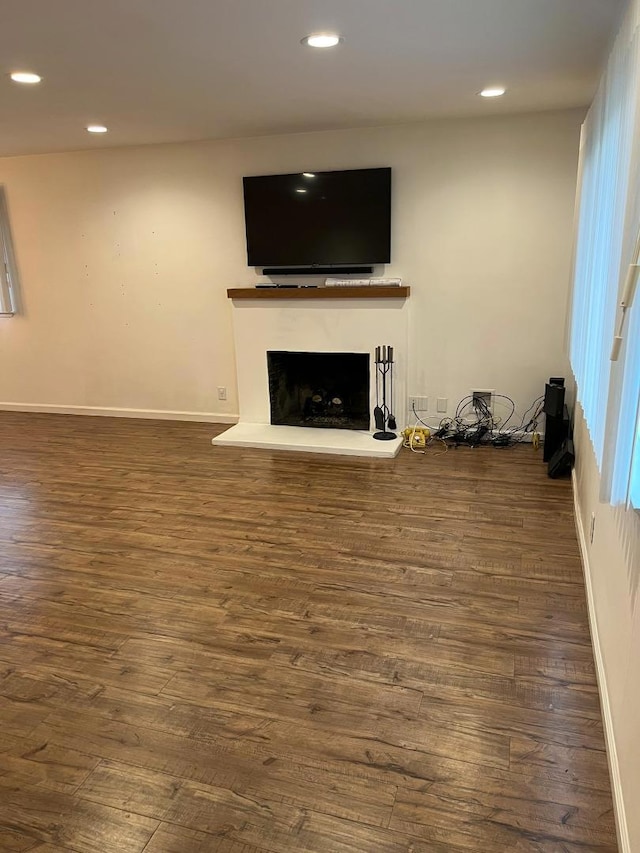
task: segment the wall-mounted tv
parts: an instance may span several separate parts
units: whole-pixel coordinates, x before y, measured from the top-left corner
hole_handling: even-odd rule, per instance
[[[391,168],[374,168],[325,172],[309,172],[279,175],[243,177],[248,266],[260,267],[298,267],[368,265],[390,262],[391,192]]]

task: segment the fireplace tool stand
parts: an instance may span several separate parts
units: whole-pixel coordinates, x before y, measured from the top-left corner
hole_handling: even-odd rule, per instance
[[[378,440],[391,440],[397,438],[396,434],[392,430],[396,429],[396,420],[389,407],[393,405],[393,347],[385,345],[376,347],[375,354],[376,376],[376,406],[374,410],[374,419],[377,430],[372,437]]]

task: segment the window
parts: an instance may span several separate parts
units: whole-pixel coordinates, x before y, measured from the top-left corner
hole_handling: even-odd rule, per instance
[[[626,313],[625,324],[622,332],[623,342],[619,360],[611,363],[611,379],[606,426],[605,455],[603,469],[603,497],[615,504],[629,503],[640,510],[640,439],[639,435],[640,367],[640,294],[636,286],[635,302]],[[623,266],[621,282],[625,281],[629,262],[638,264],[640,260],[640,114],[637,104],[640,75],[640,3],[635,3],[636,21],[630,46],[632,62],[628,68],[635,81],[634,98],[636,105],[635,125],[630,128],[633,143],[629,171],[630,176],[622,253]]]
[[[580,177],[572,310],[570,358],[577,385],[578,399],[581,403],[599,467],[603,460],[605,431],[605,416],[609,391],[611,342],[613,338],[622,258],[625,218],[635,111],[635,79],[630,75],[631,51],[620,36],[593,104],[583,126],[581,141]]]
[[[17,276],[10,231],[4,188],[0,187],[0,316],[12,316],[16,311],[16,298]]]
[[[640,243],[640,111],[637,104],[640,91],[640,0],[635,0],[630,6],[593,104],[582,129],[571,330],[570,358],[577,385],[577,397],[582,407],[602,478],[602,497],[615,504],[629,501],[640,508],[640,439],[638,413],[640,394],[640,298],[627,314],[622,347],[618,361],[610,361],[617,311],[629,264],[639,263]]]

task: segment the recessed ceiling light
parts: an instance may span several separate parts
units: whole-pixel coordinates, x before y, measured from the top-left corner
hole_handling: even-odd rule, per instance
[[[336,34],[330,33],[319,33],[310,35],[302,39],[302,43],[309,46],[319,48],[329,48],[338,45],[342,40],[342,38]]]
[[[41,76],[32,72],[11,72],[10,77],[14,82],[26,84],[36,84],[42,81]]]
[[[303,172],[305,173],[302,173],[304,177],[309,178],[314,178],[316,174],[308,172]]]
[[[483,97],[489,98],[502,96],[506,93],[506,89],[502,87],[490,87],[482,90],[479,94]]]
[[[86,130],[91,133],[97,133],[95,134],[106,133],[109,129],[103,125],[94,124],[86,127]]]
[[[307,190],[303,188],[299,188],[295,190],[297,191],[295,192],[300,193],[306,193],[307,191]]]

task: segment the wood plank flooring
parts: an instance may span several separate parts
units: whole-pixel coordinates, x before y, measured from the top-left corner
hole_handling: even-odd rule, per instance
[[[497,853],[501,851],[616,851],[611,795],[569,481],[549,481],[540,456],[528,446],[410,454],[382,460],[211,447],[210,437],[222,429],[208,425],[0,412],[0,851],[112,853]]]

